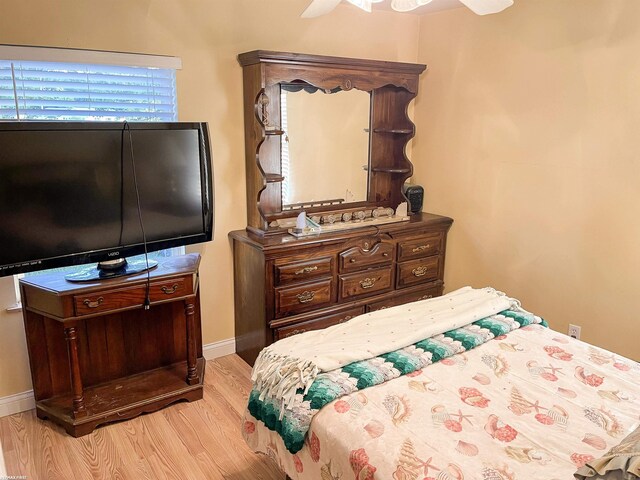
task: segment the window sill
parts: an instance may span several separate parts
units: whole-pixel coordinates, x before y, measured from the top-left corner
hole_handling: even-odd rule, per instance
[[[10,313],[14,313],[21,312],[22,310],[22,306],[21,302],[18,302],[6,308],[6,312]]]

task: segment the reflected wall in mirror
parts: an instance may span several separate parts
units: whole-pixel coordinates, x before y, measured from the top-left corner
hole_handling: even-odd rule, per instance
[[[284,178],[282,185],[282,203],[284,207],[290,206],[294,208],[300,204],[333,200],[349,203],[366,201],[369,163],[370,92],[353,89],[348,91],[337,89],[328,93],[306,84],[281,84],[281,119],[284,132],[282,139],[282,174]]]

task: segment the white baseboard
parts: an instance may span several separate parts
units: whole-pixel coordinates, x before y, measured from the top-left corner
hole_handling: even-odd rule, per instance
[[[216,342],[203,346],[203,355],[206,360],[212,360],[216,358],[232,354],[236,352],[236,348],[235,337],[233,337],[228,339]]]
[[[28,391],[3,397],[0,397],[0,417],[2,417],[29,410],[35,408],[35,402],[32,389]],[[210,360],[235,353],[235,338],[230,338],[225,340],[220,341],[209,344],[203,346],[203,355],[206,360]],[[0,479],[2,476],[1,471],[2,463],[0,459]]]
[[[0,398],[0,417],[2,417],[29,410],[35,408],[35,402],[32,389],[28,391],[3,397]]]

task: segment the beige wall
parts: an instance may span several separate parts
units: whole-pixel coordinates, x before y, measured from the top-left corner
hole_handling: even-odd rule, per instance
[[[68,47],[173,55],[182,57],[184,67],[177,75],[179,119],[209,121],[214,158],[216,198],[216,225],[215,240],[198,248],[204,254],[201,275],[204,344],[234,336],[232,257],[227,232],[246,227],[241,69],[236,60],[236,54],[249,50],[262,49],[404,61],[414,61],[417,55],[419,17],[385,12],[365,16],[352,6],[341,6],[332,14],[313,21],[298,18],[309,0],[55,0],[3,0],[0,18],[0,43]],[[11,279],[1,278],[0,286],[0,397],[31,389],[20,314],[6,314],[3,308],[13,302]]]
[[[516,0],[515,6],[496,16],[478,17],[463,8],[421,17],[419,60],[430,66],[423,78],[416,106],[417,137],[414,143],[415,179],[426,187],[425,209],[454,217],[447,254],[446,282],[448,290],[467,284],[476,286],[491,285],[521,299],[525,307],[544,315],[555,329],[566,332],[568,323],[582,324],[582,339],[640,361],[640,322],[638,313],[640,284],[640,87],[640,2],[636,0]]]

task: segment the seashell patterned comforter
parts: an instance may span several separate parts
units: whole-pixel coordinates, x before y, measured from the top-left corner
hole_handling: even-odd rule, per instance
[[[640,367],[638,363],[576,340],[539,325],[529,325],[492,340],[472,350],[446,358],[421,370],[345,396],[325,406],[313,419],[304,448],[295,454],[288,453],[280,436],[246,413],[243,425],[245,439],[254,450],[271,456],[292,479],[359,480],[570,480],[577,469],[616,445],[640,424]]]

